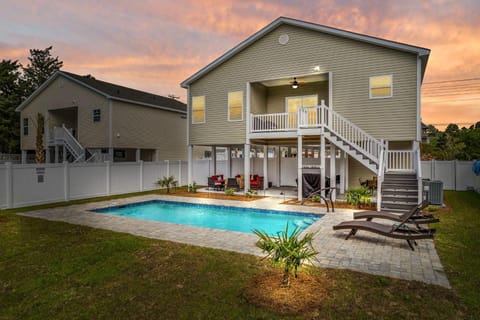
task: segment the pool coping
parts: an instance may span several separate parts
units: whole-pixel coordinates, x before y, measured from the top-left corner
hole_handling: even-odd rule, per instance
[[[93,212],[89,210],[153,200],[174,201],[198,204],[225,205],[235,207],[297,212],[311,214],[320,214],[324,216],[305,229],[302,233],[315,232],[314,246],[319,253],[315,264],[322,267],[341,268],[385,276],[409,280],[415,280],[450,287],[435,249],[433,240],[419,240],[415,251],[410,250],[405,241],[387,238],[374,234],[362,233],[347,241],[343,240],[347,232],[332,230],[332,226],[342,221],[352,219],[354,210],[346,209],[335,209],[334,213],[326,213],[325,208],[282,204],[278,198],[265,198],[250,202],[174,196],[170,195],[146,195],[135,197],[118,199],[18,213],[19,215],[69,223],[127,233],[138,236],[230,251],[259,256],[265,256],[255,244],[259,238],[254,234],[198,227],[123,217]]]

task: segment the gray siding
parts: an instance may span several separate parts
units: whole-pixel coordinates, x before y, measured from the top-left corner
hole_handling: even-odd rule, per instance
[[[240,144],[245,142],[245,122],[227,122],[227,95],[229,91],[246,90],[246,83],[328,72],[332,72],[333,82],[333,108],[368,132],[376,137],[391,140],[415,140],[416,134],[416,55],[287,25],[283,24],[190,85],[191,96],[206,95],[206,123],[190,125],[190,144]],[[393,75],[393,97],[388,99],[369,99],[369,76]],[[287,45],[280,45],[277,38],[282,34],[288,34],[290,39]],[[319,72],[313,71],[315,66],[321,67]],[[259,110],[257,105],[254,110]]]
[[[25,150],[30,150],[35,149],[36,125],[38,113],[46,114],[48,110],[56,110],[57,113],[52,113],[49,117],[49,127],[62,124],[59,122],[64,122],[67,127],[78,123],[77,134],[77,138],[81,144],[87,147],[103,147],[107,145],[108,139],[108,102],[106,98],[70,80],[63,77],[58,77],[25,107],[21,112],[21,118],[29,117],[29,136],[23,136],[23,129],[21,136],[21,148]],[[60,109],[72,108],[76,107],[77,111],[75,115],[76,119],[69,119],[68,121],[61,121],[59,116],[61,113]],[[102,117],[101,122],[94,123],[92,113],[94,109],[100,109]]]
[[[186,122],[185,115],[177,112],[172,112],[149,107],[145,107],[125,102],[113,101],[112,110],[113,108],[113,148],[128,148],[157,149],[159,152],[159,158],[163,160],[182,160],[186,159],[187,150],[186,139]]]

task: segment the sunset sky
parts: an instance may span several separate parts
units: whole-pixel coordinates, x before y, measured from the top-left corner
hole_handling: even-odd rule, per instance
[[[64,70],[80,74],[91,74],[99,79],[162,95],[175,94],[185,101],[186,91],[179,86],[180,82],[249,36],[280,16],[285,16],[432,49],[423,87],[422,116],[424,122],[439,127],[447,123],[457,123],[461,126],[469,126],[480,119],[480,0],[452,1],[447,0],[429,1],[349,1],[345,0],[309,1],[287,1],[212,0],[140,1],[122,0],[44,1],[0,1],[0,59],[18,60],[26,66],[30,48],[43,49],[53,44],[53,54],[64,61]]]

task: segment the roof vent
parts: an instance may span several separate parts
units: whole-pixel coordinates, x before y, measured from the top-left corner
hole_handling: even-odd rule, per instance
[[[287,44],[289,40],[289,36],[286,34],[281,34],[278,39],[279,44],[284,45],[286,45]]]

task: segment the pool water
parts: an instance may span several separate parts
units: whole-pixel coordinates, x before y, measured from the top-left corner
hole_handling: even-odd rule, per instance
[[[288,223],[290,232],[296,227],[303,230],[322,217],[322,215],[305,214],[296,212],[292,212],[224,206],[209,205],[155,200],[151,201],[118,206],[98,209],[93,210],[94,212],[125,217],[201,227],[241,232],[246,233],[253,233],[254,229],[262,230],[271,235],[276,235],[278,231],[283,231]]]

